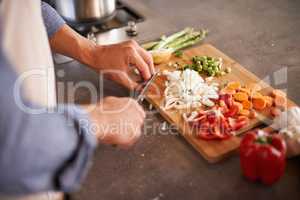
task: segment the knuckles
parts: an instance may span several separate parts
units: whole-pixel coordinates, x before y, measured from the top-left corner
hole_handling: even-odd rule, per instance
[[[127,56],[130,56],[135,54],[135,48],[132,46],[126,46],[125,45],[124,50]]]
[[[130,55],[135,54],[137,47],[139,46],[136,41],[132,40],[130,40],[125,42],[124,41],[123,45],[122,45],[125,52]]]
[[[131,40],[126,41],[125,44],[129,45],[130,46],[136,47],[138,45],[136,41],[131,39]]]

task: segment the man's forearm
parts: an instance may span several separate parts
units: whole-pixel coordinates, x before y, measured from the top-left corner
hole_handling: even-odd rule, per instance
[[[73,58],[81,62],[90,66],[94,66],[93,65],[94,60],[93,51],[96,46],[95,43],[80,35],[69,27],[69,26],[65,24],[50,38],[50,44],[51,48],[54,52],[62,54]]]
[[[51,47],[53,51],[73,58],[85,64],[89,65],[93,65],[93,57],[91,54],[93,53],[92,49],[96,46],[94,43],[83,37],[74,31],[67,25],[63,19],[51,6],[44,2],[43,1],[41,6],[42,10],[42,14],[46,29],[50,42]]]

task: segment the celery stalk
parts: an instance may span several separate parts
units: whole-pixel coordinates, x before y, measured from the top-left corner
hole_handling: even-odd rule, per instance
[[[190,28],[185,28],[185,29],[179,32],[175,33],[168,37],[163,40],[162,40],[152,49],[154,50],[161,49],[165,47],[166,45],[180,37],[186,34],[191,31],[193,30]]]
[[[174,52],[181,49],[191,46],[199,42],[204,39],[207,34],[207,31],[201,31],[201,34],[195,38],[189,40],[184,42],[185,43],[180,43],[179,45],[175,46],[172,48],[172,52]]]
[[[167,47],[168,48],[174,48],[179,45],[188,41],[192,39],[194,39],[200,36],[202,34],[199,32],[194,32],[190,34],[187,34],[179,38],[173,42],[168,44]]]

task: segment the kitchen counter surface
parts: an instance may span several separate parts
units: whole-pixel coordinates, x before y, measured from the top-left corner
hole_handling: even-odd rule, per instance
[[[270,187],[257,183],[251,183],[245,180],[241,175],[238,156],[234,155],[218,164],[209,164],[181,137],[176,132],[166,133],[160,130],[161,122],[165,121],[156,112],[148,113],[145,134],[137,144],[131,149],[127,151],[100,145],[96,153],[93,165],[81,190],[71,195],[72,199],[79,200],[94,200],[104,199],[115,200],[119,199],[138,200],[187,199],[191,200],[206,199],[242,199],[246,200],[261,199],[300,199],[300,158],[289,160],[285,174],[279,182]],[[212,44],[262,78],[268,81],[275,87],[283,89],[287,88],[289,97],[300,104],[300,15],[300,1],[294,0],[279,0],[267,1],[255,0],[249,1],[227,0],[187,0],[183,1],[175,0],[125,0],[146,16],[146,21],[139,25],[140,34],[138,38],[140,42],[157,38],[162,34],[176,31],[187,26],[209,29],[210,33],[205,41]],[[96,73],[75,62],[72,62],[57,66],[58,76],[57,80],[59,84],[89,80],[99,91],[98,77]],[[125,96],[129,94],[122,88],[110,82],[106,81],[104,85],[104,95]],[[89,102],[90,94],[85,88],[80,88],[75,98],[76,102],[85,103]],[[67,96],[59,100],[70,102],[70,95],[64,95],[60,90],[59,96]],[[284,73],[288,76],[286,80],[278,78],[277,73]],[[59,73],[60,68],[65,68],[65,73]]]

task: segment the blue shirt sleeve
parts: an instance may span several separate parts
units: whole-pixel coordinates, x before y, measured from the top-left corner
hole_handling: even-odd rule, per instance
[[[81,109],[73,105],[61,105],[57,108],[57,112],[38,114],[32,114],[25,112],[17,106],[14,98],[13,89],[17,77],[12,70],[0,50],[0,144],[0,194],[9,195],[23,195],[48,191],[59,191],[68,192],[75,191],[84,177],[91,163],[93,153],[96,147],[96,137],[92,135],[84,124],[90,123],[88,117]],[[25,104],[31,108],[35,108],[28,103]]]
[[[44,2],[42,2],[42,15],[49,39],[50,38],[65,24],[65,22],[61,16],[48,4]]]

